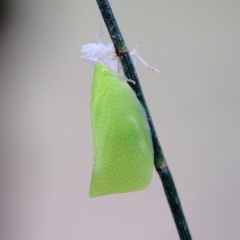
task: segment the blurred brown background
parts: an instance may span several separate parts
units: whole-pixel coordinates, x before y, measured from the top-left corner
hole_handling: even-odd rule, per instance
[[[95,42],[95,34],[104,23],[95,1],[42,1],[20,0],[18,1],[5,1],[1,6],[0,42],[0,233],[0,240],[75,240],[84,239],[91,240],[100,239],[109,240],[136,239],[140,240],[179,239],[159,178],[154,170],[151,185],[144,191],[125,194],[120,194],[90,199],[88,195],[93,160],[92,137],[90,119],[90,97],[93,68],[81,59],[79,50],[81,45]],[[195,2],[191,1],[120,1],[112,0],[111,5],[130,50],[137,44],[141,45],[139,52],[144,59],[162,71],[160,75],[149,71],[138,63],[137,70],[164,152],[172,172],[194,240],[209,240],[240,239],[239,219],[240,215],[240,173],[240,136],[240,81],[240,2],[236,0],[225,1],[207,0]],[[110,41],[106,32],[103,41]]]

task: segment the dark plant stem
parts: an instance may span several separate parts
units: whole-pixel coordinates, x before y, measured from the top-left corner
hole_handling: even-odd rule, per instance
[[[115,18],[108,0],[96,0],[108,30],[113,43],[115,47],[116,52],[120,59],[123,69],[125,76],[129,79],[134,80],[136,84],[129,83],[133,90],[134,90],[146,113],[151,131],[152,138],[154,149],[154,163],[156,170],[161,178],[162,182],[168,202],[170,206],[177,229],[181,240],[192,240],[188,226],[183,213],[180,201],[170,170],[167,165],[161,146],[156,133],[151,116],[149,111],[142,91],[137,74],[131,58]]]

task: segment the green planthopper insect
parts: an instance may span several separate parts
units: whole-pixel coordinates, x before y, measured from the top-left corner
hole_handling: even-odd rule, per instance
[[[153,149],[151,136],[149,127],[145,113],[140,103],[135,94],[126,81],[122,80],[119,74],[101,63],[97,62],[95,68],[92,90],[91,111],[94,145],[94,164],[90,190],[90,196],[97,196],[107,194],[133,191],[145,188],[151,180],[153,164]]]
[[[145,112],[134,92],[120,73],[119,61],[112,44],[104,44],[100,41],[99,34],[97,34],[98,44],[88,44],[81,47],[82,57],[91,64],[95,66],[92,88],[91,109],[91,113],[94,148],[94,163],[90,188],[90,197],[94,197],[103,195],[141,190],[147,187],[151,180],[153,165],[153,147],[150,130]],[[156,68],[148,67],[157,72]]]

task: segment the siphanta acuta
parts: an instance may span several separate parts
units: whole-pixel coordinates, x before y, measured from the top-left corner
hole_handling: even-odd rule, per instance
[[[144,111],[140,103],[135,94],[126,81],[122,79],[121,75],[117,73],[110,68],[99,62],[96,62],[92,87],[91,112],[94,146],[94,163],[90,188],[90,197],[94,197],[102,195],[140,190],[147,187],[151,180],[153,164],[153,146],[148,122]]]

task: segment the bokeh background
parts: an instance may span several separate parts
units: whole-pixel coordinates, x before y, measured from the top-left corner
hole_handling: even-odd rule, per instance
[[[89,199],[88,194],[93,161],[93,154],[90,112],[91,83],[93,75],[93,68],[80,58],[80,45],[96,42],[95,35],[104,23],[95,1],[74,0],[70,1],[34,1],[28,0],[8,1],[1,1],[0,48],[0,205],[0,240],[75,240],[84,239],[91,240],[100,239],[109,240],[136,239],[140,240],[179,239],[159,178],[154,170],[151,185],[143,191],[124,194],[119,194]],[[141,64],[137,65],[138,74],[167,160],[176,184],[193,238],[197,240],[211,240],[240,239],[240,146],[240,16],[239,12],[240,4],[239,0],[221,1],[214,0],[192,1],[140,1],[136,0],[124,1],[111,0],[111,4],[127,45],[131,50],[137,44],[141,45],[139,52],[144,59],[162,71],[159,75],[145,69]],[[109,42],[109,35],[105,30],[104,41]]]

